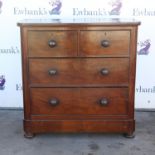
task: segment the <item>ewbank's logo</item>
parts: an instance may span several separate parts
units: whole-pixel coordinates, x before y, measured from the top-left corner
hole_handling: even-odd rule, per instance
[[[155,16],[155,9],[153,8],[133,8],[133,16],[150,16],[148,17],[152,16]]]
[[[140,48],[138,51],[138,55],[148,55],[150,51],[149,50],[151,46],[151,42],[150,39],[145,39],[147,40],[141,41],[139,42],[138,45]]]
[[[110,4],[112,8],[109,13],[109,15],[120,15],[120,13],[122,6],[122,1],[120,0],[113,0],[108,3]]]
[[[16,46],[15,47],[11,46],[12,47],[4,48],[0,48],[0,55],[3,54],[19,54],[20,52],[19,48]]]
[[[48,6],[48,8],[46,7],[38,7],[34,9],[33,9],[26,7],[14,7],[13,10],[13,14],[16,15],[20,15],[31,16],[29,15],[34,16],[40,16],[55,15],[60,15],[61,13],[62,4],[62,0],[52,0],[48,1],[49,8]]]
[[[3,4],[1,0],[0,1],[0,15],[2,11],[2,6]]]
[[[119,16],[121,12],[121,10],[123,3],[122,5],[122,0],[107,0],[109,1],[104,4],[101,6],[105,6],[102,8],[98,8],[92,9],[86,8],[80,9],[82,8],[73,8],[73,16],[98,16],[96,17],[103,16],[111,16],[115,15]]]
[[[4,75],[1,75],[0,78],[0,90],[4,90],[5,86],[5,82],[6,82]]]
[[[61,13],[62,1],[60,0],[51,0],[49,3],[52,8],[49,12],[51,15],[59,15]]]

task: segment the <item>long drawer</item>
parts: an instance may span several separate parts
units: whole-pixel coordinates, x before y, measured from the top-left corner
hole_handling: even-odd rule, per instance
[[[129,64],[129,59],[127,58],[97,58],[81,59],[75,58],[77,59],[30,59],[29,62],[29,75],[30,83],[33,84],[49,84],[57,86],[70,85],[122,85],[127,85],[129,80],[129,70],[128,72]]]
[[[31,111],[32,115],[70,115],[74,114],[79,115],[81,114],[86,115],[123,115],[127,114],[128,98],[128,88],[31,88],[30,93],[31,91]]]

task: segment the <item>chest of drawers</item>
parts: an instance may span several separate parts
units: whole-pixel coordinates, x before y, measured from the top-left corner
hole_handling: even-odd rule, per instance
[[[21,33],[22,59],[23,81],[24,111],[24,129],[26,137],[31,137],[35,134],[39,133],[52,132],[64,133],[65,132],[71,133],[75,132],[100,133],[121,133],[132,136],[135,129],[134,108],[135,75],[136,61],[136,52],[137,28],[140,23],[135,21],[122,21],[118,19],[111,20],[100,20],[90,21],[70,20],[66,21],[58,20],[27,20],[17,23],[20,27]]]

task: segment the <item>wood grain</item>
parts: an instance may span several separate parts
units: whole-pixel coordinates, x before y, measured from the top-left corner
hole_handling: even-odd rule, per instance
[[[135,80],[136,66],[137,31],[139,22],[134,21],[129,21],[115,20],[102,22],[100,21],[76,23],[75,20],[73,23],[61,22],[58,20],[45,23],[41,22],[35,22],[31,20],[19,24],[21,31],[22,59],[23,90],[24,106],[24,130],[27,137],[36,133],[57,132],[61,133],[68,132],[90,132],[105,133],[103,132],[125,133],[129,135],[132,135],[135,129],[134,106]],[[51,47],[49,45],[49,40],[54,40],[55,45]],[[48,70],[52,70],[50,75]]]
[[[77,56],[77,32],[75,31],[28,31],[28,51],[29,57],[60,57],[67,56],[71,57],[73,56]],[[54,40],[56,42],[56,46],[52,48],[48,45],[48,43],[50,40]]]
[[[119,56],[124,55],[128,56],[129,54],[130,36],[130,31],[106,31],[108,30],[104,31],[104,30],[102,31],[81,31],[80,36],[80,55],[83,56],[111,56],[116,55],[114,56],[121,55]],[[109,42],[109,46],[107,47],[103,47],[101,44],[101,43],[103,40],[107,40]]]
[[[88,58],[90,59],[45,59],[47,60],[41,59],[30,59],[29,62],[29,77],[31,84],[44,84],[48,85],[50,84],[56,86],[61,86],[84,85],[115,85],[119,85],[121,84],[128,85],[129,75],[129,70],[128,72],[129,64],[129,59],[127,58],[96,58],[98,59],[92,58]],[[55,75],[49,75],[49,69],[53,69],[57,70],[57,74]],[[102,69],[106,69],[110,72],[106,75],[102,75],[101,72]]]
[[[128,89],[126,88],[40,88],[42,89],[36,88],[32,88],[31,91],[31,111],[32,115],[72,115],[76,114],[77,115],[83,114],[84,115],[123,115],[127,114],[128,96]],[[56,98],[59,102],[59,104],[55,106],[53,106],[48,102],[52,99]],[[100,100],[104,98],[107,99],[108,103],[107,105],[102,105],[100,104]]]

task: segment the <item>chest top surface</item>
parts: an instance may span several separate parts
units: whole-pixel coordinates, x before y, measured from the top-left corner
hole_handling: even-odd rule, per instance
[[[140,22],[134,19],[129,19],[113,18],[82,18],[80,19],[26,19],[18,22],[18,26],[40,26],[38,25],[42,26],[59,25],[104,25],[106,26],[111,25],[115,25],[117,26],[122,25],[126,26],[124,25],[140,25]]]

